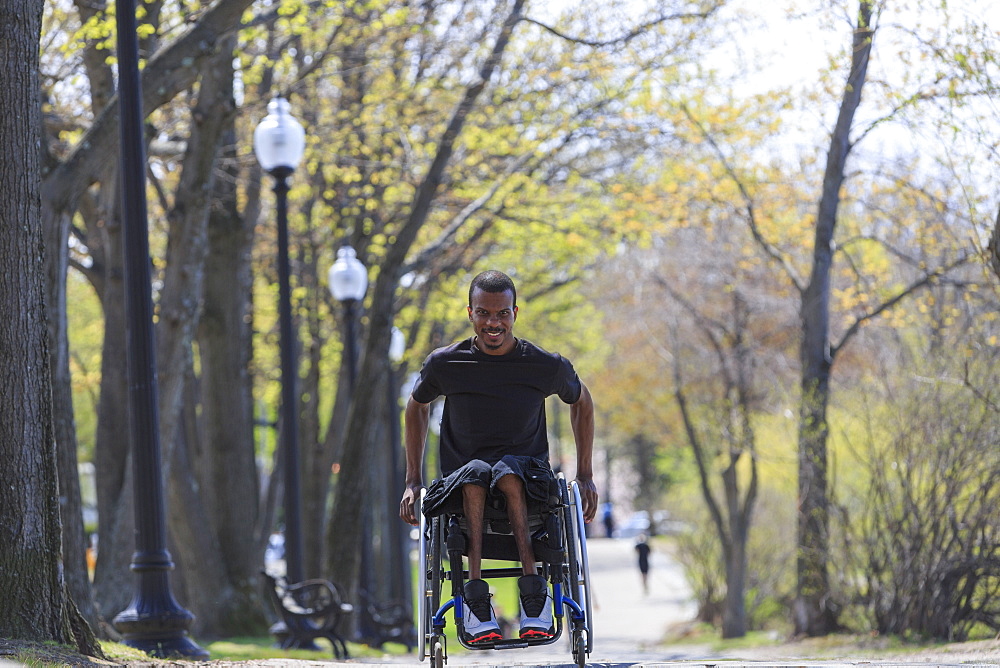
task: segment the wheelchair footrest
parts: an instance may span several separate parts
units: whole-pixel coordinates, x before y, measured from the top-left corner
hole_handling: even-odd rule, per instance
[[[481,570],[482,577],[485,579],[503,577],[507,578],[524,576],[523,570],[519,567],[513,567],[511,568],[487,568]],[[443,579],[448,581],[452,580],[453,576],[452,571],[445,571],[443,574]],[[463,570],[462,574],[463,582],[469,580],[469,571]]]

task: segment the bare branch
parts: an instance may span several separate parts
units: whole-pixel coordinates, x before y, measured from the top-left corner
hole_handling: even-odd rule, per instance
[[[559,38],[573,43],[596,48],[624,45],[658,25],[670,21],[681,21],[697,19],[705,19],[711,16],[719,6],[717,5],[705,12],[691,12],[662,15],[637,26],[627,33],[618,37],[608,40],[597,41],[579,37],[574,37],[566,34],[552,26],[535,19],[528,17],[521,19],[525,22],[534,24]]]
[[[517,173],[532,157],[532,153],[525,153],[509,164],[504,171],[482,195],[467,204],[450,222],[442,231],[435,241],[426,246],[410,264],[420,266],[428,261],[450,243],[459,230],[478,212],[484,208],[513,174]]]
[[[443,179],[444,171],[451,158],[457,139],[476,103],[485,88],[488,81],[499,67],[502,56],[506,49],[515,26],[521,16],[524,0],[518,0],[514,5],[503,25],[491,52],[480,69],[478,80],[467,88],[462,100],[455,109],[439,142],[438,149],[424,178],[419,185],[415,194],[409,218],[397,235],[397,242],[390,250],[390,254],[397,254],[402,258],[410,247],[418,232],[425,222],[434,196]]]
[[[971,260],[973,256],[969,254],[964,254],[951,263],[943,266],[925,275],[902,290],[894,296],[855,320],[847,330],[836,345],[832,345],[830,349],[831,359],[836,357],[838,353],[860,329],[864,323],[877,317],[890,309],[904,299],[918,290],[925,287],[938,280],[947,273]]]
[[[223,37],[239,29],[242,13],[250,5],[250,0],[217,0],[200,18],[189,31],[156,53],[148,62],[142,72],[143,92],[142,108],[147,115],[175,97],[178,93],[192,85],[199,75],[206,59],[214,55]],[[55,212],[72,207],[83,191],[98,179],[100,171],[112,158],[118,139],[118,104],[117,95],[110,99],[64,163],[52,171],[43,181],[43,204]]]
[[[714,523],[720,538],[726,537],[725,522],[720,507],[712,492],[703,447],[695,425],[695,421],[688,408],[687,398],[683,390],[684,384],[680,366],[680,355],[673,355],[674,393],[681,415],[688,441],[694,455],[699,474],[699,478],[702,494]]]

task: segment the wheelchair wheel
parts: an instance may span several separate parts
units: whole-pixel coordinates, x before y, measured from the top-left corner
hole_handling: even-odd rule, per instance
[[[591,586],[582,499],[577,483],[574,481],[569,484],[569,534],[567,542],[567,552],[570,557],[569,561],[571,584],[570,590],[573,598],[585,612],[585,622],[588,629],[592,628],[593,618]],[[582,639],[585,652],[577,659],[585,665],[586,654],[592,653],[591,633],[574,634],[574,652],[578,641]]]
[[[580,584],[578,551],[574,525],[575,509],[572,503],[570,493],[564,481],[562,487],[563,501],[567,511],[564,517],[566,561],[568,569],[568,575],[566,585],[568,596],[576,602],[582,605],[583,597]]]
[[[583,631],[577,631],[573,633],[572,644],[573,642],[572,651],[575,662],[578,668],[585,668],[587,655],[587,641]]]
[[[432,644],[432,664],[434,668],[444,668],[446,661],[443,638],[435,638]]]
[[[418,507],[416,511],[419,519],[419,538],[418,561],[419,588],[418,603],[418,637],[419,641],[418,652],[418,659],[422,662],[427,655],[427,638],[429,627],[427,610],[428,606],[427,598],[428,582],[427,574],[428,558],[427,551],[429,546],[427,521],[422,512],[425,490],[421,490]]]
[[[428,648],[433,659],[434,643],[437,639],[433,627],[433,618],[440,606],[442,580],[441,561],[441,522],[439,517],[428,520],[421,511],[426,490],[422,490],[418,512],[420,527],[419,562],[418,566],[421,586],[418,602],[418,612],[419,660],[423,661],[428,654]]]
[[[434,517],[430,523],[430,533],[427,576],[429,580],[428,595],[428,631],[434,633],[431,622],[441,605],[441,595],[444,575],[441,562],[443,539],[443,521],[441,517]]]

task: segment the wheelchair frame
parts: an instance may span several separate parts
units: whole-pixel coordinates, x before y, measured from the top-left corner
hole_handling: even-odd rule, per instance
[[[532,513],[532,541],[536,558],[536,566],[551,584],[555,633],[551,638],[504,639],[471,644],[464,640],[464,584],[469,574],[462,564],[466,541],[458,514],[444,514],[427,519],[422,512],[425,490],[421,491],[419,515],[420,520],[419,569],[422,581],[418,606],[419,660],[429,656],[434,668],[442,668],[447,660],[446,638],[444,634],[446,612],[453,611],[459,643],[469,649],[513,649],[554,643],[563,635],[565,610],[568,614],[572,653],[577,666],[583,668],[592,650],[592,602],[581,494],[575,481],[568,483],[561,472],[557,478],[559,497],[540,513]],[[482,579],[522,576],[522,568],[482,569]],[[483,557],[511,560],[509,556],[494,557],[488,539],[496,534],[487,533],[484,537]],[[451,599],[441,602],[444,581],[451,581]],[[497,541],[513,543],[513,536],[501,534]],[[447,567],[442,550],[443,546],[447,553]]]

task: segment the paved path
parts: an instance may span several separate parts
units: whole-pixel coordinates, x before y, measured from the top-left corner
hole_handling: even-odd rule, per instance
[[[653,551],[651,558],[649,596],[643,594],[633,540],[593,538],[587,541],[593,601],[593,649],[589,663],[630,663],[668,659],[667,653],[656,648],[670,624],[691,620],[695,612],[680,568],[662,553]],[[567,633],[564,639],[553,645],[500,652],[492,651],[454,652],[450,646],[449,666],[482,665],[554,665],[574,663]],[[692,658],[676,656],[672,658]]]

